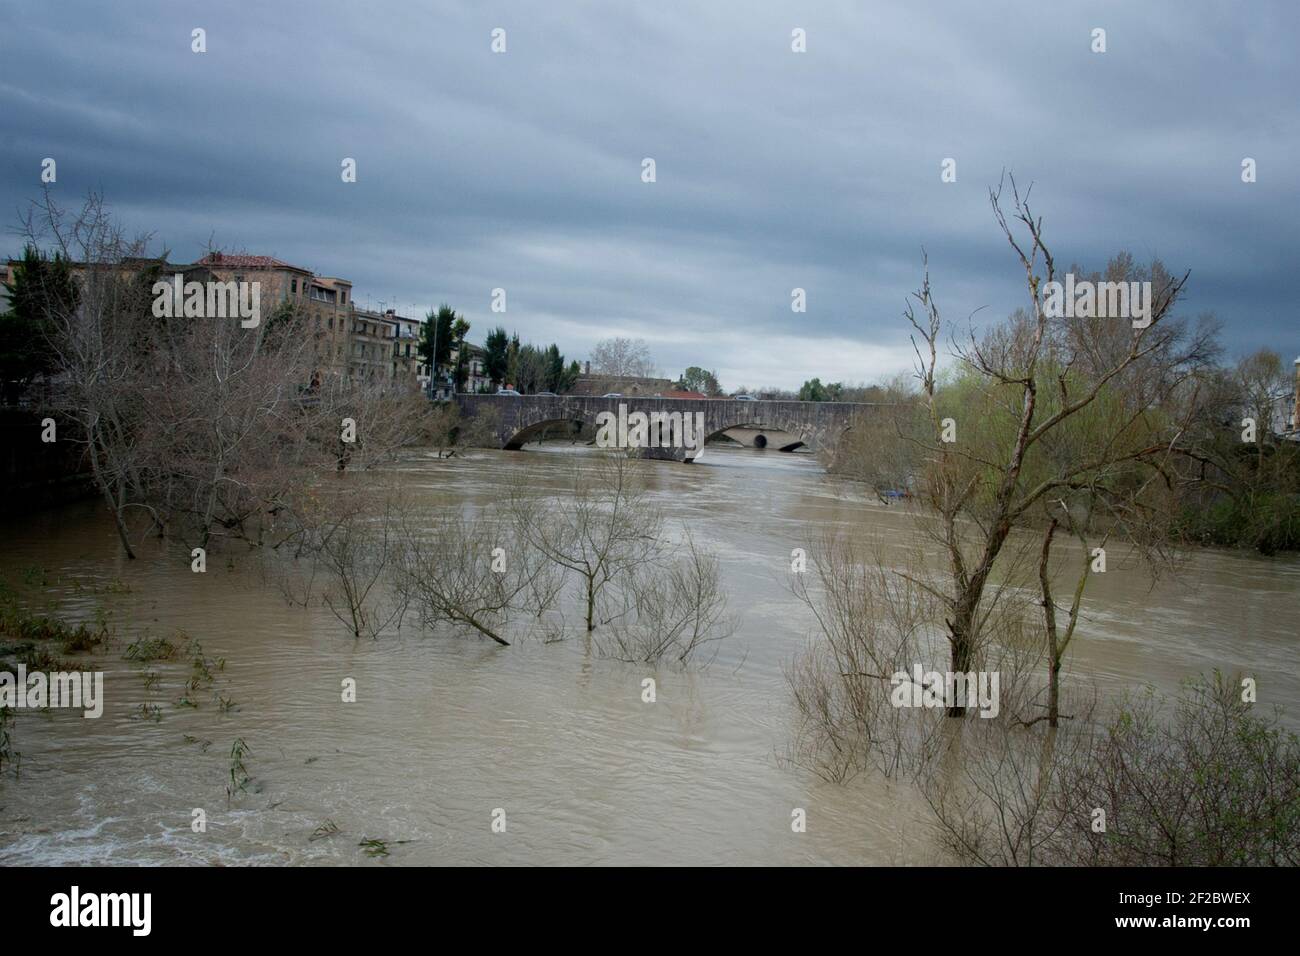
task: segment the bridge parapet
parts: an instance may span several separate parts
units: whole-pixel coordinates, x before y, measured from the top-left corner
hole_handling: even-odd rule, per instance
[[[620,415],[620,404],[629,415],[633,412],[690,415],[703,414],[705,436],[709,438],[736,426],[765,427],[796,435],[803,445],[815,450],[834,439],[852,424],[855,416],[877,414],[891,405],[875,403],[857,403],[708,399],[671,399],[639,397],[610,398],[566,395],[552,397],[531,395],[520,396],[460,394],[455,399],[462,414],[473,417],[491,409],[495,410],[495,436],[500,448],[519,449],[545,426],[563,422],[578,422],[597,426],[600,413],[607,412],[616,417]]]

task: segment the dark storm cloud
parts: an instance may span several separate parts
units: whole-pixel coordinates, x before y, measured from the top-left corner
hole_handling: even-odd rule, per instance
[[[987,190],[1007,167],[1033,186],[1058,261],[1097,267],[1120,248],[1193,273],[1186,312],[1217,311],[1234,352],[1269,344],[1289,354],[1300,349],[1288,288],[1297,252],[1295,5],[957,3],[839,4],[162,4],[60,3],[12,11],[0,36],[0,210],[36,195],[41,158],[57,158],[61,200],[99,187],[131,226],[153,230],[178,259],[196,256],[209,239],[354,280],[359,301],[423,309],[445,300],[470,316],[476,341],[496,322],[580,357],[602,336],[644,336],[666,373],[692,363],[718,368],[726,385],[797,385],[805,378],[868,380],[909,364],[900,307],[918,279],[923,245],[947,316],[1002,315],[1024,302],[1016,266],[988,211]],[[509,313],[492,315],[488,299],[494,286],[508,290]],[[1248,155],[1259,162],[1259,183],[1242,184],[1239,163]],[[808,289],[808,314],[790,312],[790,289]],[[507,29],[509,53],[489,52],[492,28]],[[1089,52],[1091,28],[1107,29],[1108,53]],[[791,28],[807,29],[808,53],[790,52]],[[340,182],[342,158],[357,158],[358,183]],[[956,158],[958,182],[940,183],[939,162]],[[190,52],[192,28],[207,30],[207,54]],[[640,182],[640,161],[655,158],[659,182]]]

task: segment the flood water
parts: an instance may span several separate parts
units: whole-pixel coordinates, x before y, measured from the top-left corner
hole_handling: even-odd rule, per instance
[[[843,785],[825,782],[780,760],[792,728],[783,668],[811,634],[811,616],[788,589],[790,554],[828,524],[850,527],[887,545],[910,534],[911,518],[868,499],[860,487],[827,475],[811,456],[712,447],[697,465],[642,461],[656,502],[718,556],[736,630],[704,671],[627,664],[597,657],[576,629],[561,643],[524,639],[506,649],[478,636],[408,627],[375,641],[353,639],[324,607],[291,607],[243,549],[210,553],[207,574],[191,574],[188,553],[177,544],[147,544],[136,562],[126,561],[100,505],[87,502],[7,521],[0,570],[11,583],[27,581],[72,620],[107,608],[122,643],[95,659],[105,674],[106,712],[96,721],[71,711],[19,712],[12,727],[22,775],[0,779],[0,863],[627,864],[911,864],[940,862],[923,807],[905,783],[862,777]],[[1300,702],[1295,636],[1300,627],[1300,559],[1196,551],[1179,574],[1155,586],[1111,556],[1109,573],[1093,578],[1071,664],[1111,693],[1148,682],[1172,692],[1181,678],[1216,667],[1256,677],[1261,704],[1282,704],[1293,727]],[[445,506],[487,505],[523,474],[533,485],[563,484],[579,451],[550,446],[440,461],[414,452],[399,467],[414,498]],[[162,681],[146,688],[139,665],[122,660],[123,644],[147,629],[158,636],[181,629],[224,665],[214,688],[236,704],[224,713],[205,696],[197,710],[174,706],[189,673],[187,661],[153,664]],[[227,799],[231,744],[247,742],[248,792]],[[358,844],[371,838],[390,842],[390,856],[372,860]],[[642,703],[641,680],[657,679],[658,702]],[[791,832],[791,810],[807,809],[807,833]],[[341,702],[341,680],[356,679],[358,702]],[[207,833],[191,832],[193,809],[205,809]],[[492,832],[493,810],[505,810],[506,833]],[[161,720],[141,719],[141,704],[158,704]],[[328,820],[339,832],[312,839]]]

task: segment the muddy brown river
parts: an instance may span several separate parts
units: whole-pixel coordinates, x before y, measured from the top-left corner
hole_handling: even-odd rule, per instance
[[[888,546],[910,534],[911,520],[899,507],[882,507],[854,485],[827,475],[811,456],[712,448],[697,465],[642,461],[658,505],[718,555],[736,629],[707,669],[686,671],[602,660],[576,631],[556,644],[526,637],[507,649],[478,636],[408,627],[375,640],[353,640],[325,607],[294,608],[267,581],[256,560],[238,549],[210,553],[207,574],[190,573],[188,553],[176,544],[147,543],[136,562],[125,561],[103,509],[92,501],[5,521],[0,572],[75,620],[105,609],[118,634],[119,646],[98,656],[107,698],[102,718],[90,721],[71,711],[19,712],[12,726],[22,774],[0,778],[0,864],[907,864],[940,862],[923,807],[906,784],[864,776],[846,784],[827,783],[782,761],[792,719],[782,668],[811,634],[811,616],[788,589],[790,553],[827,525],[850,526]],[[1202,550],[1156,587],[1112,556],[1108,573],[1094,577],[1070,663],[1110,693],[1148,683],[1172,692],[1181,678],[1216,667],[1256,677],[1261,704],[1282,704],[1293,727],[1300,704],[1300,560]],[[580,451],[560,445],[441,461],[413,452],[399,467],[415,500],[434,505],[486,506],[523,473],[533,485],[561,484]],[[197,709],[175,706],[189,673],[186,661],[153,665],[160,682],[146,688],[139,665],[122,659],[123,645],[147,629],[154,635],[188,634],[211,659],[225,659],[214,689],[235,703],[225,712],[206,698]],[[231,745],[247,742],[248,791],[227,799]],[[372,859],[359,842],[386,840],[390,855]],[[641,680],[657,679],[657,702],[642,703]],[[357,703],[341,702],[341,680],[356,679]],[[807,832],[791,832],[791,810],[807,810]],[[190,827],[196,807],[207,814],[206,833]],[[505,812],[506,833],[493,832],[493,812]],[[159,720],[142,716],[141,705],[157,704]]]

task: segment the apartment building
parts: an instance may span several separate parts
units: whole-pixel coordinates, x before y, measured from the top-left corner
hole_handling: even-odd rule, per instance
[[[486,350],[481,346],[466,343],[462,346],[466,351],[466,380],[463,388],[463,392],[474,393],[490,392],[495,390],[486,372]],[[450,360],[453,369],[459,363],[459,350],[453,350]]]
[[[261,307],[270,314],[286,302],[290,302],[307,318],[314,332],[320,374],[340,376],[347,372],[349,338],[351,334],[352,286],[350,281],[336,277],[317,276],[309,270],[295,266],[270,256],[229,254],[214,252],[198,260],[194,265],[207,271],[218,281],[259,282]],[[184,271],[186,267],[170,267]]]
[[[420,357],[419,350],[422,324],[421,320],[399,315],[392,309],[385,311],[385,317],[396,329],[392,352],[393,378],[399,381],[409,381],[422,391],[427,387],[429,376],[427,367]]]
[[[257,282],[263,316],[269,316],[287,302],[305,316],[314,335],[318,359],[317,378],[332,376],[371,381],[389,381],[427,390],[430,370],[418,354],[423,321],[398,314],[392,308],[380,313],[355,307],[351,280],[321,275],[271,256],[213,252],[190,264],[172,264],[160,258],[135,258],[122,261],[119,267],[135,271],[156,271],[160,277],[180,273],[186,281]],[[482,348],[471,347],[474,351],[470,366],[470,390],[477,390],[484,382]],[[0,262],[0,279],[10,283],[19,261]],[[85,266],[73,263],[74,274]],[[9,303],[0,298],[0,310]]]
[[[330,374],[341,376],[347,374],[350,360],[349,348],[352,336],[352,286],[350,281],[336,277],[313,276],[308,283],[303,306],[316,333],[323,361]]]
[[[388,321],[386,315],[362,309],[353,309],[351,316],[351,332],[348,344],[347,373],[350,379],[369,382],[381,382],[393,379],[392,349],[397,333],[396,325]]]
[[[355,306],[352,283],[340,277],[322,276],[267,256],[238,256],[214,254],[198,262],[223,278],[259,279],[262,283],[262,305],[272,308],[287,299],[305,313],[315,330],[322,360],[322,371],[355,380],[408,383],[414,388],[427,388],[429,371],[418,355],[422,321],[398,314],[392,309],[379,312]]]
[[[376,381],[387,381],[421,390],[427,386],[428,374],[419,354],[421,320],[399,315],[392,309],[381,312],[366,309],[354,308],[349,357],[349,377]]]

